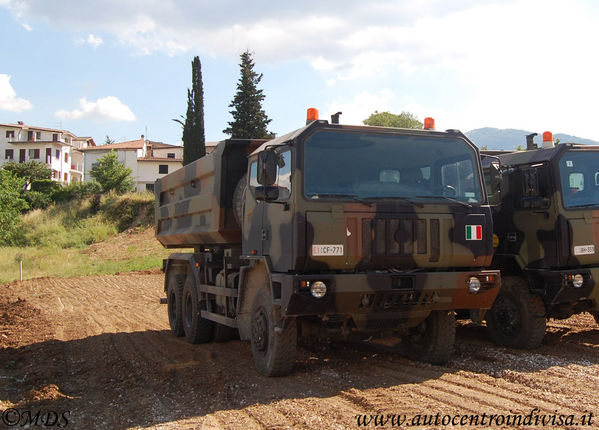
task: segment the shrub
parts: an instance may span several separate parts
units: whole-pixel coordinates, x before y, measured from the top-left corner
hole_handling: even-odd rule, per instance
[[[29,191],[24,194],[24,198],[28,204],[30,209],[46,209],[52,202],[51,196],[46,193],[38,191]]]

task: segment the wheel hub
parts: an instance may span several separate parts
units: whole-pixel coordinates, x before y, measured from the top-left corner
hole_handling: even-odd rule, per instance
[[[255,346],[258,350],[263,352],[266,351],[268,344],[268,322],[267,315],[261,307],[255,315],[254,315],[252,327],[252,339]]]
[[[493,312],[496,320],[499,324],[501,331],[505,334],[509,336],[516,334],[519,330],[521,326],[521,322],[520,313],[517,304],[508,298],[502,297],[496,301]]]

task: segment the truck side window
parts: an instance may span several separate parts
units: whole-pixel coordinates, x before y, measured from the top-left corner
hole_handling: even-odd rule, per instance
[[[529,168],[523,171],[522,193],[521,206],[523,208],[546,208],[549,206],[549,202],[547,178],[548,174],[546,166],[542,165]]]
[[[275,185],[279,187],[279,200],[284,200],[288,199],[291,194],[291,151],[287,150],[280,154],[280,162],[277,173],[277,180]]]
[[[252,192],[259,185],[257,177],[257,161],[253,161],[250,165],[250,173],[249,186]]]

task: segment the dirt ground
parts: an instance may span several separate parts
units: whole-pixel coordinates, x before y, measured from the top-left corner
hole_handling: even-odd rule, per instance
[[[39,279],[0,285],[0,409],[5,426],[40,410],[42,419],[51,411],[62,417],[54,427],[119,429],[132,428],[177,429],[197,428],[216,429],[328,429],[393,428],[403,416],[407,420],[401,427],[436,428],[599,428],[599,329],[591,315],[583,314],[561,321],[551,321],[543,345],[531,353],[494,346],[486,337],[485,329],[461,322],[458,328],[454,358],[446,366],[434,366],[410,361],[372,346],[338,344],[300,348],[292,376],[281,378],[264,378],[254,370],[249,344],[239,341],[193,345],[170,335],[165,306],[158,303],[162,295],[162,275],[140,273],[69,279]],[[467,420],[484,417],[495,416],[490,426]],[[520,426],[506,420],[520,416]]]

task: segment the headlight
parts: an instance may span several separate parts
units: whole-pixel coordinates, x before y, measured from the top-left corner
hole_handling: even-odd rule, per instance
[[[572,282],[573,287],[578,288],[582,287],[583,285],[584,280],[582,275],[581,274],[578,274],[574,275]]]
[[[476,277],[471,277],[468,279],[469,293],[476,293],[480,290],[481,286],[481,284],[480,280]]]
[[[326,294],[327,288],[326,284],[324,282],[320,281],[316,281],[311,284],[310,289],[312,296],[316,298],[321,298]]]

